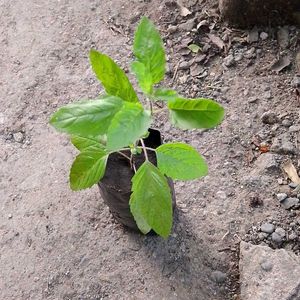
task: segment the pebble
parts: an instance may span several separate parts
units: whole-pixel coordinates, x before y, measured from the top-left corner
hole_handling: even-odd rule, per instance
[[[187,31],[191,31],[193,28],[195,24],[195,19],[191,19],[186,22],[179,25],[178,28],[180,30]]]
[[[228,56],[224,58],[223,63],[226,67],[231,67],[234,63],[235,62],[234,57],[231,53],[229,56],[228,54]]]
[[[299,185],[298,184],[294,182],[290,182],[289,185],[289,187],[294,189],[295,188]]]
[[[264,261],[260,264],[261,266],[261,267],[264,271],[268,271],[267,272],[272,270],[273,266],[273,264],[269,261]]]
[[[262,97],[266,99],[271,99],[272,97],[271,91],[266,91],[263,95]]]
[[[278,119],[275,113],[271,111],[266,111],[268,112],[263,113],[261,117],[261,121],[265,124],[274,124],[279,121],[278,120]]]
[[[279,147],[278,151],[279,153],[288,154],[295,154],[296,150],[293,144],[289,141],[284,141],[280,147]]]
[[[292,121],[288,119],[284,119],[282,122],[282,125],[285,127],[289,127],[294,123]]]
[[[268,37],[268,33],[264,32],[261,32],[260,35],[261,40],[266,40]]]
[[[289,196],[285,193],[278,193],[277,195],[276,193],[277,200],[281,202],[287,198]]]
[[[235,55],[234,60],[237,62],[241,61],[243,58],[243,54],[241,53],[239,53]]]
[[[271,238],[272,236],[272,241],[278,244],[281,244],[283,240],[279,234],[275,232],[273,232]]]
[[[287,209],[287,210],[291,208],[299,203],[299,199],[297,198],[287,198],[281,202],[282,206],[286,209]]]
[[[167,30],[168,33],[173,33],[177,31],[178,30],[178,26],[170,25]]]
[[[212,279],[217,283],[221,283],[225,282],[225,281],[227,277],[228,276],[224,273],[220,271],[215,271],[213,272],[212,273]]]
[[[12,219],[12,214],[8,214],[8,219]]]
[[[300,125],[293,125],[289,127],[289,132],[299,132],[300,130]]]
[[[13,134],[13,138],[16,142],[21,143],[22,143],[24,139],[24,134],[22,132],[18,132]]]
[[[258,236],[259,240],[263,241],[264,240],[267,238],[268,238],[269,234],[264,232],[260,232],[259,234],[258,232]]]
[[[257,48],[253,47],[251,48],[244,53],[244,57],[249,58],[247,59],[254,58],[256,57],[256,49]]]
[[[300,77],[299,76],[295,76],[292,81],[291,84],[294,88],[295,86],[295,88],[300,87]]]
[[[281,238],[285,238],[286,234],[286,232],[283,228],[279,227],[277,229],[276,227],[275,233],[277,233]]]
[[[265,233],[273,233],[275,229],[274,225],[269,223],[265,223],[261,225],[260,230]]]
[[[289,234],[288,239],[292,241],[295,241],[298,237],[296,233],[295,232],[291,232],[293,233]]]
[[[218,191],[216,194],[216,196],[220,199],[225,200],[227,197],[226,193],[223,191]]]

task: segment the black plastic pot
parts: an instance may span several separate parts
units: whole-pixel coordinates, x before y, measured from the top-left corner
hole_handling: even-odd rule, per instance
[[[105,174],[101,181],[98,184],[101,195],[104,201],[108,206],[115,219],[122,224],[134,230],[139,231],[134,219],[130,211],[129,203],[131,192],[131,180],[134,175],[134,171],[131,167],[129,160],[118,153],[114,153],[109,156]],[[154,129],[149,129],[150,135],[144,139],[144,142],[147,147],[156,148],[162,144],[161,136],[159,131]],[[145,159],[143,154],[134,155],[133,160],[137,169],[141,166]],[[173,181],[168,177],[168,182],[171,190],[173,206],[173,210],[176,205],[176,201]],[[148,151],[149,160],[156,165],[156,155],[152,151]],[[130,157],[130,152],[127,153],[123,152]]]

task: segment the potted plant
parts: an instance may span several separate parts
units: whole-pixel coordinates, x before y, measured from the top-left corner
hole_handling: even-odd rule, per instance
[[[180,129],[211,128],[216,126],[223,120],[224,110],[221,105],[212,100],[203,98],[189,99],[180,96],[176,91],[155,86],[164,79],[166,61],[163,43],[159,33],[149,19],[143,17],[139,24],[135,34],[133,50],[135,60],[131,65],[131,69],[136,77],[140,88],[146,97],[148,103],[147,108],[143,106],[125,73],[110,57],[94,50],[90,50],[90,61],[93,70],[105,89],[105,94],[94,100],[86,100],[73,103],[62,107],[52,115],[50,122],[57,130],[69,134],[73,145],[80,151],[71,168],[70,175],[70,185],[72,190],[79,190],[89,188],[95,184],[99,184],[101,194],[115,217],[122,223],[133,228],[137,228],[146,235],[151,230],[163,237],[167,237],[171,232],[173,216],[172,197],[174,207],[175,200],[172,180],[191,180],[207,175],[207,166],[205,161],[195,149],[186,143],[178,142],[161,144],[161,138],[159,132],[150,128],[153,120],[153,101],[163,101],[170,113],[171,122]]]

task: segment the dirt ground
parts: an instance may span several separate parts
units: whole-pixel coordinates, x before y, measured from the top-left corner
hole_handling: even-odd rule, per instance
[[[287,226],[293,221],[299,232],[300,217],[299,210],[289,211],[280,206],[273,193],[288,190],[286,179],[278,165],[290,155],[297,168],[299,130],[293,131],[289,127],[299,125],[299,105],[292,82],[296,72],[295,56],[299,48],[299,29],[289,26],[289,46],[283,49],[276,39],[276,29],[264,28],[258,30],[268,33],[268,39],[249,44],[246,31],[231,30],[219,21],[214,1],[182,1],[194,13],[183,18],[174,1],[138,0],[87,1],[49,0],[10,1],[0,0],[0,250],[0,299],[188,299],[211,300],[238,299],[238,249],[240,239],[252,239],[260,223],[269,220]],[[49,115],[59,106],[82,98],[95,98],[102,89],[91,71],[87,56],[90,49],[95,48],[110,55],[126,69],[129,65],[133,32],[141,15],[149,15],[159,28],[166,44],[169,61],[169,67],[166,85],[176,88],[185,96],[214,98],[226,108],[226,117],[222,125],[214,130],[183,132],[166,123],[167,114],[161,113],[156,120],[156,127],[160,129],[165,139],[189,142],[203,153],[210,167],[209,177],[196,181],[175,183],[178,204],[172,236],[166,240],[153,236],[144,236],[128,231],[114,221],[99,195],[97,187],[81,192],[71,192],[68,183],[69,168],[76,153],[65,136],[56,133],[48,124]],[[273,144],[283,139],[287,137],[294,148],[290,151],[275,150],[265,154],[257,143]],[[271,71],[269,66],[283,55],[289,56],[290,65],[280,72]],[[204,58],[187,51],[187,43],[198,43],[207,48]],[[270,110],[277,116],[276,122],[272,125],[261,122],[262,113]],[[209,31],[223,38],[225,46],[220,47],[206,38]],[[230,52],[243,58],[224,64]],[[296,250],[295,243],[283,245]],[[204,19],[207,23],[197,27]]]

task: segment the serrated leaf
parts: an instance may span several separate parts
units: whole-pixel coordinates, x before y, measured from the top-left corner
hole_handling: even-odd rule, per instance
[[[72,190],[78,190],[85,189],[90,187],[96,183],[104,176],[108,155],[106,151],[101,149],[97,148],[90,147],[88,150],[84,151],[77,156],[71,168],[70,175],[70,185]]]
[[[111,151],[115,151],[134,143],[146,133],[149,127],[151,122],[151,118],[150,113],[144,110],[140,104],[130,103],[125,103],[125,101],[123,106],[120,110],[114,117],[108,129],[107,136],[107,141],[106,148]]]
[[[159,100],[166,101],[168,101],[178,97],[178,95],[176,91],[174,90],[162,88],[156,88],[158,89],[154,89],[153,96],[155,98]]]
[[[90,61],[92,68],[95,73],[97,78],[101,82],[104,87],[107,94],[119,97],[125,101],[134,102],[139,102],[138,98],[130,82],[125,73],[110,57],[95,50],[90,50]]]
[[[139,65],[136,65],[134,62],[132,69],[138,79],[141,88],[145,93],[149,93],[149,82],[152,87],[152,85],[160,82],[164,78],[166,61],[165,57],[165,53],[162,40],[159,33],[151,21],[147,18],[143,17],[135,33],[134,43],[134,47],[133,51]],[[146,75],[148,80],[141,80]],[[145,82],[147,82],[146,86],[147,88],[145,90]],[[142,68],[140,64],[145,65]]]
[[[164,174],[169,177],[173,179],[186,180],[190,180],[198,178],[207,175],[208,169],[207,165],[205,161],[197,151],[192,146],[182,143],[168,143],[160,146],[156,149],[157,163],[159,170]]]
[[[76,136],[75,135],[71,137],[71,141],[74,146],[80,151],[85,151],[89,149],[89,148],[93,148],[104,149],[104,147],[103,145],[105,141],[105,136],[99,136],[95,137],[91,136],[90,137]]]
[[[137,61],[133,61],[135,62],[132,62],[131,67],[132,72],[134,73],[137,79],[139,85],[142,91],[147,94],[151,94],[152,92],[152,86],[153,84],[151,75],[148,71],[146,67],[143,63]]]
[[[189,47],[188,48],[194,53],[198,53],[201,48],[196,44],[191,44],[187,46]]]
[[[132,192],[130,200],[130,208],[136,222],[141,231],[145,230],[145,224],[152,228],[157,234],[165,238],[170,234],[172,223],[172,202],[170,190],[166,177],[160,172],[158,168],[148,161],[145,161],[132,178]]]
[[[88,136],[96,136],[107,133],[106,132],[113,117],[122,106],[124,102],[120,98],[113,96],[108,96],[102,99],[82,101],[77,103],[69,104],[61,108],[53,114],[50,120],[50,124],[55,127],[58,131],[65,132],[73,135]]]
[[[224,114],[224,110],[222,106],[216,102],[212,100],[199,98],[200,99],[191,99],[177,98],[168,102],[168,107],[170,111],[173,124],[177,126],[182,129],[205,128],[211,128],[216,126],[223,120]]]

